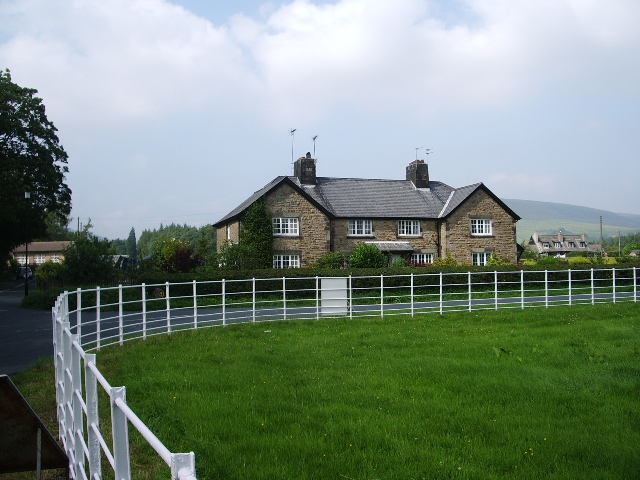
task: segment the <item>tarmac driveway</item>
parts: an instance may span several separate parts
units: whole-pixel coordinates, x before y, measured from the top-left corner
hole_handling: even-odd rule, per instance
[[[24,295],[24,281],[0,283],[0,374],[14,374],[29,367],[41,357],[53,357],[52,332],[52,315],[50,310],[33,310],[20,308],[20,303]],[[35,283],[30,281],[30,289],[35,289]]]

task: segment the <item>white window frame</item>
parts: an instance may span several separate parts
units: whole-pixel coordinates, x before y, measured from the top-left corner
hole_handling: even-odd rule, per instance
[[[300,256],[298,255],[280,254],[282,255],[273,255],[273,269],[296,268],[300,268]]]
[[[51,257],[51,261],[54,263],[60,263],[61,261],[60,256],[57,254],[52,254]]]
[[[299,236],[299,219],[296,217],[275,217],[272,219],[273,231],[273,236]]]
[[[411,256],[411,262],[419,264],[432,264],[434,255],[433,253],[412,253]]]
[[[348,236],[373,236],[372,220],[361,220],[356,219],[348,221]]]
[[[547,242],[543,242],[543,248],[547,249],[550,248],[550,244]]]
[[[420,220],[398,220],[398,236],[420,236],[421,230]]]
[[[488,261],[491,256],[492,252],[473,252],[472,255],[472,265],[477,266],[486,266]]]
[[[580,244],[580,248],[585,248],[587,247],[587,243],[583,241],[581,241]]]
[[[568,247],[573,248],[575,248],[575,243],[571,241],[569,242],[568,243]]]
[[[15,257],[18,264],[21,265],[25,265],[26,263],[26,256],[24,255],[18,255]]]
[[[471,219],[471,235],[476,236],[489,236],[493,234],[492,232],[493,228],[492,229],[493,219]]]
[[[562,243],[560,242],[554,242],[554,248],[562,248]]]
[[[34,263],[37,265],[41,265],[39,264],[45,263],[46,259],[46,255],[41,253],[37,254],[34,254]]]

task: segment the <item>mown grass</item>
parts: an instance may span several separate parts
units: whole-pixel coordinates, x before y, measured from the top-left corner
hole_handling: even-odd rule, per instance
[[[173,452],[195,451],[199,479],[349,478],[354,479],[440,478],[597,479],[638,478],[640,467],[637,447],[640,443],[640,305],[633,303],[539,309],[507,310],[432,315],[245,324],[151,338],[103,350],[97,360],[112,385],[126,385],[129,405]],[[136,478],[167,478],[167,470],[133,433]]]

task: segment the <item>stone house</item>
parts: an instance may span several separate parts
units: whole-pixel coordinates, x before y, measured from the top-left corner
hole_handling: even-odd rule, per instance
[[[74,242],[68,241],[52,241],[50,242],[32,242],[28,244],[28,252],[29,256],[28,263],[30,265],[39,265],[47,261],[51,261],[55,263],[60,263],[64,258],[63,251]],[[18,246],[12,253],[14,257],[20,265],[25,265],[27,259],[25,258],[26,252],[25,244]]]
[[[603,254],[604,250],[601,244],[589,244],[586,234],[578,235],[566,235],[561,231],[556,235],[540,235],[536,232],[531,237],[528,244],[534,251],[541,255],[546,256],[566,257],[567,253],[579,252],[585,255]]]
[[[213,225],[217,228],[218,252],[228,242],[239,242],[244,214],[253,203],[263,199],[272,215],[274,237],[273,248],[273,268],[290,268],[308,265],[330,252],[340,251],[348,253],[360,242],[373,243],[390,255],[392,261],[401,257],[418,264],[427,264],[450,255],[460,263],[484,265],[492,253],[511,262],[516,262],[517,245],[515,224],[521,218],[481,183],[455,188],[429,178],[428,165],[421,160],[412,161],[406,168],[406,180],[400,180],[318,177],[316,173],[316,161],[308,154],[294,162],[294,176],[278,176]]]

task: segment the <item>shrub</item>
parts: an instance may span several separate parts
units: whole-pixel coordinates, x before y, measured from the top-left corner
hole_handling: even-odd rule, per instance
[[[407,266],[407,262],[404,258],[400,257],[393,261],[392,265],[390,266],[393,268],[405,267]]]
[[[506,265],[511,263],[508,261],[497,256],[496,254],[492,253],[490,257],[487,262],[488,267],[489,266],[501,266]]]
[[[342,269],[348,267],[348,256],[343,252],[330,252],[318,259],[312,266],[313,268],[332,269]]]
[[[445,258],[435,258],[433,264],[434,266],[441,267],[457,266],[458,262],[450,255],[452,254],[447,254]]]
[[[386,266],[388,263],[387,257],[376,245],[367,243],[360,243],[353,249],[349,258],[349,266],[352,268],[380,268]]]

